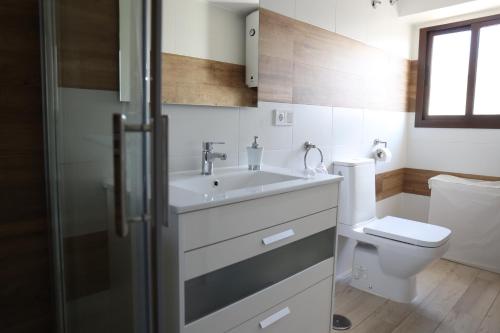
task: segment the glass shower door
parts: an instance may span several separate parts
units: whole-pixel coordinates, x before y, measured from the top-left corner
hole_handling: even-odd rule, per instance
[[[155,332],[157,309],[155,299],[157,283],[156,254],[157,220],[167,219],[155,213],[155,199],[165,201],[166,190],[156,189],[151,180],[165,175],[166,165],[161,149],[166,150],[165,122],[160,117],[157,94],[158,83],[149,88],[150,79],[149,68],[158,69],[158,60],[155,53],[158,48],[158,20],[151,8],[159,5],[159,1],[110,0],[106,1],[71,0],[50,0],[42,2],[44,79],[45,85],[46,125],[52,219],[57,297],[60,331],[84,333],[126,332]],[[168,182],[161,178],[157,184],[166,187]]]

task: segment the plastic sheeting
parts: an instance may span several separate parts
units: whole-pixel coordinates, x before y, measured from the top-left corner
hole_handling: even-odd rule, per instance
[[[500,182],[473,180],[445,175],[440,175],[430,179],[429,184],[431,191],[429,218],[429,223],[446,227],[452,230],[449,251],[445,254],[444,258],[480,268],[500,273]]]

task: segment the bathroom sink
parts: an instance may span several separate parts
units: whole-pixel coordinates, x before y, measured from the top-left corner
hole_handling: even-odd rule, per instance
[[[248,189],[276,183],[300,179],[301,177],[287,175],[264,171],[241,171],[232,173],[207,176],[200,175],[191,177],[184,179],[171,182],[171,185],[193,192],[204,194],[214,194],[243,189]]]
[[[334,175],[317,175],[313,177],[306,177],[303,173],[275,167],[266,167],[260,171],[250,171],[246,168],[240,167],[233,167],[229,168],[218,168],[213,175],[207,176],[201,175],[199,171],[178,172],[170,174],[170,205],[175,213],[185,212],[228,204],[296,190],[340,181],[343,177]]]

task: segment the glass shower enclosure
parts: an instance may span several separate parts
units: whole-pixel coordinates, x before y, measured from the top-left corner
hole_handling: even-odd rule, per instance
[[[106,332],[158,332],[158,264],[157,242],[161,230],[167,223],[168,213],[167,120],[160,111],[161,71],[160,43],[161,19],[161,0],[111,0],[107,1],[87,0],[45,0],[40,2],[42,29],[42,56],[44,92],[47,173],[49,188],[53,248],[54,284],[56,291],[57,327],[59,332],[97,333]]]

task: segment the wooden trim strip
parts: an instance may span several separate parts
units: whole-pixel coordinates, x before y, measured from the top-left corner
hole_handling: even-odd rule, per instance
[[[257,107],[257,89],[253,89],[246,86],[245,81],[245,66],[242,65],[185,56],[167,53],[162,53],[162,77],[163,81],[162,88],[162,103],[179,104],[200,105],[223,106],[233,107],[238,106]]]
[[[469,179],[473,179],[489,181],[500,181],[500,177],[458,173],[442,171],[427,170],[410,168],[403,168],[394,170],[376,175],[376,199],[379,201],[391,197],[400,193],[408,193],[426,196],[430,196],[431,193],[428,184],[429,179],[435,176],[443,174]]]
[[[379,174],[376,175],[376,200],[379,201],[393,196],[403,192],[405,175],[404,173],[405,169],[399,169]]]
[[[433,177],[441,174],[450,175],[463,178],[490,181],[500,181],[500,177],[487,176],[479,175],[458,173],[442,171],[424,170],[421,169],[405,168],[404,175],[404,182],[403,193],[410,193],[420,195],[430,196],[431,192],[428,186],[428,180]]]

